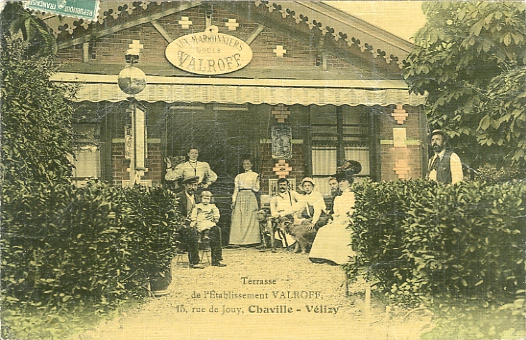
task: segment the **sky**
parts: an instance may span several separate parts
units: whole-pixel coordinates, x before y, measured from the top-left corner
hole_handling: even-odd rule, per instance
[[[409,41],[414,42],[411,38],[417,32],[419,28],[423,27],[426,19],[421,8],[423,1],[387,1],[372,0],[368,1],[324,1],[328,4],[381,28]]]

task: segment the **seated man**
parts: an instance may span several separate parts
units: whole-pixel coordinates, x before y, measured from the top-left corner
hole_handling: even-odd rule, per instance
[[[329,215],[332,215],[333,213],[333,208],[335,197],[339,196],[341,194],[338,183],[335,177],[330,177],[329,180],[329,185],[330,189],[331,197],[330,209],[327,211]]]
[[[190,268],[199,269],[205,268],[200,264],[199,249],[199,234],[197,228],[190,226],[190,219],[193,209],[196,205],[195,191],[198,189],[199,176],[186,178],[183,182],[184,190],[176,195],[179,202],[177,209],[185,219],[178,231],[179,234],[182,240],[187,246]],[[212,263],[213,266],[223,267],[227,265],[221,263],[222,259],[221,234],[221,229],[217,226],[213,226],[210,230],[209,234]]]
[[[296,191],[290,190],[289,183],[286,178],[279,178],[277,182],[278,186],[278,193],[271,198],[270,203],[270,208],[271,218],[268,223],[274,223],[284,217],[295,216],[302,207],[300,204],[300,196]],[[295,243],[295,240],[288,234],[285,235],[285,239],[282,239],[277,232],[277,235],[272,234],[273,227],[268,229],[271,231],[271,241],[275,238],[281,240],[284,245],[289,246]],[[272,244],[272,245],[274,249],[274,244]]]
[[[302,181],[302,186],[305,194],[301,196],[301,200],[302,208],[298,217],[302,219],[307,219],[310,223],[310,229],[314,229],[317,230],[323,226],[328,222],[329,216],[327,213],[326,205],[323,196],[318,192],[314,190],[314,183],[313,179],[309,177],[305,177]]]
[[[302,186],[305,193],[299,197],[299,202],[300,211],[297,212],[294,219],[290,219],[285,229],[293,236],[296,241],[296,252],[306,253],[312,244],[318,230],[327,223],[330,217],[327,213],[324,198],[320,193],[314,190],[314,179],[307,177],[302,180]]]

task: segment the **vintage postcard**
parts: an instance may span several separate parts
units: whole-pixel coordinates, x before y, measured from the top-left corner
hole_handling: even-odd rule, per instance
[[[76,93],[70,101],[77,117],[72,128],[76,136],[73,181],[80,188],[94,178],[118,187],[163,187],[177,193],[182,210],[195,235],[185,230],[181,236],[185,245],[172,261],[171,278],[166,287],[150,287],[153,297],[140,307],[127,309],[114,318],[76,333],[75,339],[419,339],[422,333],[434,327],[431,310],[421,307],[406,309],[374,297],[375,283],[360,277],[351,281],[341,266],[355,255],[348,245],[347,214],[354,209],[354,196],[350,197],[350,184],[421,179],[434,167],[432,150],[428,148],[430,131],[424,107],[428,95],[410,92],[403,75],[405,59],[413,49],[415,33],[427,23],[420,1],[158,1],[30,0],[24,5],[47,25],[55,38],[58,70],[51,79],[54,83],[74,86]],[[331,212],[333,216],[329,227],[320,228],[314,242],[306,235]],[[455,173],[441,174],[437,164],[434,180],[449,176],[455,181]],[[311,225],[312,229],[301,229],[302,222]],[[351,172],[352,179],[340,177]]]

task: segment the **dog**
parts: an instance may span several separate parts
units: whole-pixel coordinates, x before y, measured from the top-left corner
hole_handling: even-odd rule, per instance
[[[289,221],[284,221],[281,223],[283,227],[285,232],[290,234],[296,242],[295,249],[295,253],[300,253],[305,254],[310,249],[318,231],[313,227],[308,219],[302,219],[300,223],[298,223],[292,218],[288,217]]]
[[[310,228],[311,224],[309,220],[303,219],[299,224],[295,222],[294,217],[290,215],[273,218],[270,217],[270,212],[264,209],[258,210],[258,219],[260,223],[260,227],[264,248],[271,248],[272,252],[276,252],[276,247],[274,234],[277,232],[281,239],[285,240],[285,245],[288,249],[288,244],[284,235],[289,233],[296,242],[294,251],[297,253],[306,253],[311,247],[318,230],[314,228]],[[268,238],[270,242],[266,242]]]
[[[270,213],[269,209],[261,209],[257,212],[257,216],[259,223],[260,229],[260,233],[262,241],[263,250],[268,249],[271,245],[275,251],[274,240],[274,236],[273,229],[271,224]]]
[[[273,253],[277,252],[276,251],[276,244],[275,233],[278,233],[279,237],[285,242],[285,247],[288,248],[288,244],[285,235],[288,229],[292,216],[288,217],[281,217],[271,218],[269,209],[260,209],[257,214],[260,225],[260,231],[264,249],[271,248]]]

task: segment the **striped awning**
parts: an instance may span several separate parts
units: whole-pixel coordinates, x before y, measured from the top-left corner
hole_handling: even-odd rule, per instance
[[[389,80],[368,80],[364,81],[356,80],[344,81],[273,79],[196,78],[186,77],[147,77],[147,84],[145,89],[134,97],[140,101],[173,103],[177,102],[190,103],[251,104],[264,104],[275,105],[280,104],[291,105],[295,104],[308,105],[365,105],[369,106],[378,105],[384,106],[393,104],[417,106],[425,103],[425,97],[409,93],[407,86],[403,81]],[[117,102],[126,100],[129,96],[121,91],[117,83],[117,76],[59,73],[54,76],[51,80],[66,83],[76,83],[79,87],[75,101],[101,102],[102,101]]]

